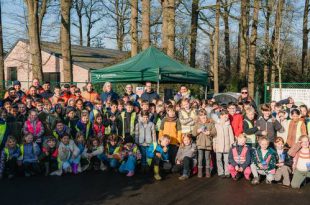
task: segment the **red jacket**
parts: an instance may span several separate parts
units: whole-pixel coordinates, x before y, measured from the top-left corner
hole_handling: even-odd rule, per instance
[[[243,116],[240,114],[235,114],[232,116],[233,115],[229,115],[230,122],[233,130],[234,136],[237,137],[241,134],[243,133]]]

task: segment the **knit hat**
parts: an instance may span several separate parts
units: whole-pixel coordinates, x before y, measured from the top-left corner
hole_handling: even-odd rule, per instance
[[[76,110],[74,107],[70,106],[69,105],[66,109],[66,114],[68,114],[72,111],[75,112]]]
[[[93,109],[93,105],[90,101],[86,101],[85,103],[84,101],[84,107],[91,107],[89,108]]]
[[[13,86],[17,85],[21,85],[20,81],[16,80],[13,82]]]

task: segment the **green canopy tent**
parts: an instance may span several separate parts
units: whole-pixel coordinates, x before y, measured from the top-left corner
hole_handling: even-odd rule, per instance
[[[134,83],[139,82],[143,82],[147,81],[161,83],[184,83],[207,85],[207,72],[189,67],[169,57],[159,50],[152,46],[149,47],[149,48],[135,56],[121,63],[108,67],[102,69],[96,70],[91,71],[91,79],[92,83],[113,82],[132,82]]]

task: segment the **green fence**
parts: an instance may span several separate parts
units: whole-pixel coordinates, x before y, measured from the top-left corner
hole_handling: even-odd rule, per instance
[[[272,98],[272,88],[279,88],[280,86],[280,84],[278,83],[265,83],[264,86],[264,103],[268,103],[271,102]],[[293,83],[281,83],[283,89],[286,88],[303,89],[310,89],[310,83],[300,83],[294,82],[296,83],[291,82]]]

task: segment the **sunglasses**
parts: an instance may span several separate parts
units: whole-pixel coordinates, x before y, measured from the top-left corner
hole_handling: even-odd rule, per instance
[[[243,94],[247,94],[249,92],[240,92]]]

